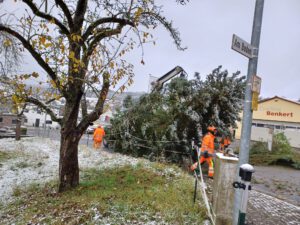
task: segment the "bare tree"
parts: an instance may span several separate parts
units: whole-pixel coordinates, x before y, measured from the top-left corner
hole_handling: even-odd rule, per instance
[[[52,120],[58,122],[61,126],[61,139],[59,169],[59,192],[78,185],[79,181],[78,152],[78,144],[82,135],[92,121],[97,120],[102,113],[109,88],[119,84],[119,91],[124,91],[127,85],[133,84],[133,76],[132,65],[124,60],[122,56],[135,47],[142,47],[144,43],[154,42],[153,36],[149,33],[159,25],[163,25],[170,34],[178,48],[182,49],[179,34],[162,14],[162,7],[157,5],[156,0],[89,0],[67,1],[62,0],[48,1],[24,0],[15,4],[25,8],[24,15],[17,18],[13,17],[9,22],[0,22],[0,35],[6,47],[11,47],[13,43],[17,43],[17,51],[27,51],[46,73],[48,79],[47,83],[52,86],[52,91],[43,93],[43,98],[34,97],[42,95],[38,89],[27,88],[24,82],[30,79],[38,79],[39,73],[13,75],[5,81],[12,91],[2,91],[2,95],[10,96],[16,104],[32,103],[38,106],[49,114]],[[85,110],[84,96],[87,90],[92,90],[97,95],[98,99],[93,111],[89,113]],[[64,97],[66,102],[63,117],[58,117],[49,106],[50,101]],[[78,121],[81,104],[83,108],[83,118]],[[145,63],[142,58],[141,63]],[[125,83],[120,84],[125,79]]]

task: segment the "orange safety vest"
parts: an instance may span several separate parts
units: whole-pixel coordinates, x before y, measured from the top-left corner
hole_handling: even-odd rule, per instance
[[[94,141],[99,142],[101,142],[103,137],[104,135],[105,137],[105,132],[103,128],[96,128],[94,132],[93,137]]]
[[[201,152],[208,151],[209,154],[214,154],[214,141],[215,137],[212,133],[208,132],[203,138],[202,140],[201,151]]]

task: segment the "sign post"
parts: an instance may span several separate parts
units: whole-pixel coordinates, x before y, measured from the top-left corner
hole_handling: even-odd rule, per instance
[[[263,14],[264,0],[256,0],[251,40],[251,45],[234,35],[233,40],[232,48],[242,54],[249,58],[248,69],[246,84],[244,106],[243,111],[243,115],[241,137],[240,145],[239,162],[239,167],[243,164],[248,163],[249,159],[249,154],[251,134],[252,120],[252,84],[253,76],[257,73],[258,55],[260,38],[262,21]],[[236,189],[235,194],[234,211],[233,213],[234,225],[238,223],[239,209],[241,205],[241,192]]]

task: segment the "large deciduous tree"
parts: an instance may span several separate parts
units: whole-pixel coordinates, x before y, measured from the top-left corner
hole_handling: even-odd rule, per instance
[[[162,14],[162,8],[153,0],[80,0],[76,1],[54,0],[17,0],[14,7],[24,9],[24,13],[20,16],[7,13],[0,16],[1,59],[7,60],[8,52],[28,52],[47,75],[47,83],[51,86],[51,90],[42,93],[39,88],[32,88],[25,85],[25,81],[33,79],[39,79],[40,75],[35,72],[28,74],[17,74],[2,76],[1,80],[4,85],[0,93],[5,96],[10,96],[14,103],[20,107],[26,103],[35,104],[51,116],[52,120],[58,122],[61,126],[61,140],[59,166],[59,191],[63,191],[71,187],[77,186],[79,182],[78,151],[78,143],[86,128],[102,114],[104,105],[109,88],[117,85],[122,80],[127,82],[119,87],[120,91],[133,82],[133,75],[132,66],[121,57],[136,46],[141,46],[147,42],[154,42],[150,31],[159,25],[163,26],[170,34],[178,48],[182,49],[178,32]],[[59,117],[52,111],[49,105],[53,100],[62,98],[66,100],[63,117]],[[85,94],[89,90],[94,92],[98,99],[93,111],[88,113],[86,109]],[[82,118],[79,122],[80,107],[81,107]],[[37,82],[42,86],[42,80]],[[3,53],[7,56],[3,59]]]

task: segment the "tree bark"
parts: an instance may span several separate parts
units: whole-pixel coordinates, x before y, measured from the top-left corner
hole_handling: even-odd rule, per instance
[[[21,139],[21,121],[22,119],[19,115],[16,120],[16,128],[15,132],[16,132],[15,140],[18,141]]]
[[[76,92],[73,97],[73,101],[67,101],[65,108],[65,112],[63,121],[63,125],[61,131],[60,153],[59,168],[59,184],[58,191],[61,192],[72,188],[78,186],[79,182],[79,176],[78,153],[78,146],[80,139],[82,135],[82,132],[78,131],[77,127],[77,122],[79,109],[80,95],[76,96]]]
[[[68,127],[66,131],[62,129],[61,136],[60,156],[59,165],[59,183],[58,192],[62,192],[73,187],[74,187],[78,186],[79,182],[79,175],[78,152],[78,144],[80,140],[81,135],[77,132],[69,128]]]

